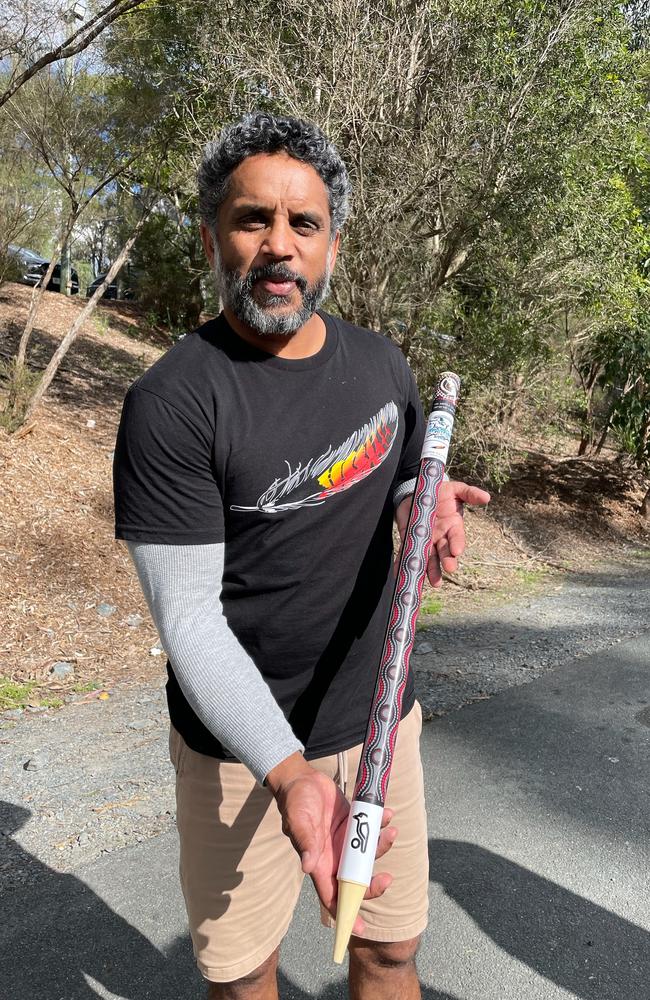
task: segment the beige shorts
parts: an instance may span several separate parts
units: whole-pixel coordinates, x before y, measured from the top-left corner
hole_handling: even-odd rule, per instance
[[[259,785],[244,765],[222,762],[191,750],[173,726],[170,733],[170,755],[176,771],[177,823],[180,839],[180,875],[197,966],[208,981],[227,982],[243,978],[262,964],[276,949],[288,929],[303,881],[300,861],[288,838],[282,833],[280,814],[269,790]],[[395,811],[392,822],[399,830],[398,838],[388,854],[377,863],[376,871],[389,871],[395,880],[381,898],[362,903],[361,914],[366,925],[365,939],[383,942],[408,940],[421,934],[427,925],[428,897],[428,851],[422,768],[418,746],[423,720],[418,702],[400,725],[386,804]],[[362,746],[309,762],[313,766],[333,778],[351,799]],[[327,927],[334,923],[324,909],[320,918]]]

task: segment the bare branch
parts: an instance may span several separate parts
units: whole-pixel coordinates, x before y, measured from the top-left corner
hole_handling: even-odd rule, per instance
[[[41,70],[47,66],[75,55],[87,48],[91,42],[118,18],[142,5],[143,0],[114,0],[68,37],[58,46],[44,54],[25,69],[0,96],[0,107],[7,103],[17,92],[23,86]]]

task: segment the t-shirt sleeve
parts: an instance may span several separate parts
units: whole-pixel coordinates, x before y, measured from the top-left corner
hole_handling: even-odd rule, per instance
[[[417,478],[426,426],[426,422],[415,379],[410,369],[404,362],[406,384],[404,413],[405,427],[405,434],[397,473],[393,485],[395,489]]]
[[[130,541],[153,542],[164,544],[209,544],[224,542],[224,524],[222,499],[213,471],[213,433],[209,426],[199,426],[182,411],[160,396],[136,384],[129,390],[124,403],[116,444],[113,469],[116,538]]]

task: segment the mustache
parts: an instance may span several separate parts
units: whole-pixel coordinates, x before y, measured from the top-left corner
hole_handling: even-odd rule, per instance
[[[269,264],[264,266],[250,269],[245,279],[245,283],[249,290],[250,290],[255,282],[260,280],[283,281],[293,281],[302,293],[306,290],[308,283],[303,276],[293,271],[285,264]]]

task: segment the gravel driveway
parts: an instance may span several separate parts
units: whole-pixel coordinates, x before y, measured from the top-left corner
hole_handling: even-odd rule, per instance
[[[91,700],[67,705],[57,712],[0,716],[0,836],[14,839],[22,849],[57,871],[72,871],[102,855],[158,835],[174,821],[173,773],[167,754],[167,717],[162,684],[147,688],[115,690],[108,701]],[[591,654],[650,628],[650,567],[647,558],[570,577],[552,577],[531,596],[453,618],[442,615],[433,626],[419,631],[412,660],[425,719],[533,680],[571,658]],[[38,865],[25,865],[9,838],[0,854],[0,891],[20,886],[37,876]]]

